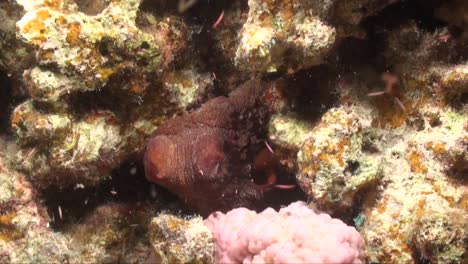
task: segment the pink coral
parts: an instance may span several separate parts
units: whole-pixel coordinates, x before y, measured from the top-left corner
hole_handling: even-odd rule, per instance
[[[334,219],[327,214],[321,213],[317,214],[303,202],[295,202],[277,212],[273,209],[269,208],[258,214],[245,208],[239,208],[232,210],[225,214],[218,212],[212,214],[205,220],[205,224],[211,231],[216,242],[216,258],[218,263],[365,263],[364,241],[354,227],[348,226],[339,219]]]

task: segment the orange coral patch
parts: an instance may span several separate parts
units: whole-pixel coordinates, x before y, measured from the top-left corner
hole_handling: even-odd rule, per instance
[[[80,46],[81,43],[82,45],[82,41],[79,37],[79,36],[81,32],[81,25],[77,23],[73,23],[69,25],[69,26],[67,35],[66,40],[70,45],[75,46]]]
[[[411,151],[408,156],[407,158],[410,165],[411,171],[417,173],[427,173],[428,169],[422,162],[423,157],[422,154],[416,151]]]
[[[60,3],[63,1],[59,0],[45,0],[44,3],[47,6],[54,9],[59,9],[60,5]]]
[[[27,34],[35,34],[31,38],[31,42],[36,45],[40,45],[42,43],[46,40],[46,36],[47,30],[44,21],[48,19],[50,15],[48,10],[44,9],[40,10],[36,13],[36,18],[31,20],[24,25],[22,29],[23,32]]]

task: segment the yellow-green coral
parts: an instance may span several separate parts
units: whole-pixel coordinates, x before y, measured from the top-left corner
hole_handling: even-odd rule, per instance
[[[18,36],[26,42],[32,45],[41,64],[53,64],[59,69],[61,74],[65,74],[72,77],[71,81],[80,79],[82,83],[80,89],[97,89],[105,85],[114,74],[130,69],[141,74],[156,71],[160,65],[160,48],[163,44],[152,35],[141,31],[136,27],[135,22],[140,1],[136,0],[120,0],[110,2],[108,6],[99,14],[95,16],[89,16],[75,10],[58,10],[46,6],[37,9],[33,9],[26,13],[21,20],[17,22]],[[39,85],[31,88],[42,90],[46,88]],[[56,72],[52,77],[61,77]]]
[[[358,193],[365,188],[375,184],[382,175],[382,159],[366,151],[364,144],[367,137],[378,136],[377,132],[373,131],[370,126],[370,116],[366,109],[357,107],[353,108],[343,107],[331,109],[323,115],[321,122],[309,134],[298,154],[299,171],[297,178],[299,184],[306,193],[317,201],[319,205],[330,210],[345,210],[351,208]]]
[[[465,263],[468,259],[467,253],[468,235],[468,218],[463,210],[454,210],[438,212],[439,211],[426,210],[421,217],[417,219],[412,233],[411,242],[419,251],[422,256],[434,263]]]
[[[74,1],[40,1],[35,3],[21,2],[26,12],[21,20],[17,22],[17,36],[33,49],[38,63],[23,73],[23,81],[31,98],[16,107],[11,117],[12,127],[21,146],[16,159],[16,166],[28,174],[41,187],[55,185],[63,187],[78,184],[96,184],[110,175],[110,171],[131,155],[141,151],[148,136],[163,122],[173,115],[200,102],[212,84],[212,75],[200,73],[193,67],[170,72],[163,71],[186,46],[186,29],[180,18],[172,16],[161,18],[140,10],[141,1],[137,0],[108,1],[108,5],[95,15],[79,12],[79,8]]]
[[[166,263],[214,263],[214,242],[210,230],[203,224],[203,220],[199,217],[195,217],[191,219],[185,219],[173,215],[162,213],[152,220],[150,233],[151,235],[151,242],[154,248],[156,256],[159,258],[157,262]]]
[[[298,0],[292,1],[285,1],[275,0],[269,1],[266,5],[265,1],[249,0],[249,16],[240,33],[240,41],[236,52],[235,63],[240,68],[252,71],[271,72],[275,72],[282,67],[291,67],[296,68],[314,65],[321,63],[323,57],[332,47],[336,38],[336,29],[321,19],[324,12],[316,12],[319,10],[312,7],[307,6]],[[291,62],[286,61],[284,56],[286,52],[290,52],[294,54],[293,58]],[[330,5],[326,5],[325,9],[330,8]],[[323,8],[324,5],[316,4]]]
[[[310,125],[306,122],[298,119],[291,115],[286,115],[279,114],[272,116],[269,122],[269,137],[272,142],[281,146],[288,148],[298,149],[302,145],[305,140],[310,129]]]

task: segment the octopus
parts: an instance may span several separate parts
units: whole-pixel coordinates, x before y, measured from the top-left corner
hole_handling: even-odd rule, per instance
[[[148,141],[144,157],[145,173],[147,179],[152,182],[164,187],[176,195],[187,205],[198,213],[206,215],[214,211],[227,211],[236,207],[256,208],[261,205],[265,192],[275,186],[275,173],[270,169],[274,164],[273,158],[265,158],[266,154],[260,154],[266,134],[266,124],[268,120],[270,111],[262,99],[265,94],[266,85],[260,81],[252,80],[245,83],[232,92],[227,98],[223,96],[214,98],[208,101],[195,111],[171,119],[156,130],[152,138]],[[266,184],[257,182],[262,178],[267,179]],[[258,175],[266,173],[270,175]]]

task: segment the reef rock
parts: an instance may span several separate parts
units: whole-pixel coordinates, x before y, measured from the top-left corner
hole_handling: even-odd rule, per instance
[[[5,157],[7,147],[0,154],[0,262],[5,263],[42,263],[65,262],[79,262],[83,261],[69,247],[69,240],[61,234],[53,232],[49,227],[49,223],[50,219],[45,206],[40,200],[37,193],[23,175],[16,172],[9,167]]]
[[[200,73],[196,67],[188,65],[176,70],[164,71],[185,48],[188,32],[180,19],[173,16],[156,17],[152,14],[140,10],[141,1],[123,0],[119,1],[99,1],[92,5],[85,1],[22,1],[16,4],[6,5],[2,12],[6,12],[10,9],[22,7],[24,14],[16,24],[18,39],[17,52],[22,44],[33,52],[37,63],[29,68],[23,69],[14,68],[13,73],[24,70],[20,81],[30,97],[16,108],[11,117],[11,125],[21,148],[16,157],[16,167],[25,173],[40,189],[53,185],[63,188],[78,184],[95,185],[110,176],[110,171],[126,159],[142,150],[146,140],[160,124],[175,114],[201,102],[212,83],[211,74]],[[7,67],[8,61],[2,61]]]
[[[150,230],[150,241],[153,246],[155,255],[155,262],[167,264],[172,263],[214,263],[214,253],[215,247],[212,235],[209,228],[205,226],[202,217],[197,217],[185,218],[166,213],[161,213],[152,219]]]
[[[240,31],[240,38],[235,55],[235,65],[243,70],[258,72],[276,72],[280,70],[294,70],[305,68],[324,63],[325,58],[331,53],[341,39],[348,36],[356,36],[361,37],[366,34],[356,26],[362,18],[373,14],[395,0],[382,1],[368,0],[364,1],[304,0],[285,1],[277,0],[268,1],[248,0],[249,10],[247,20]]]

